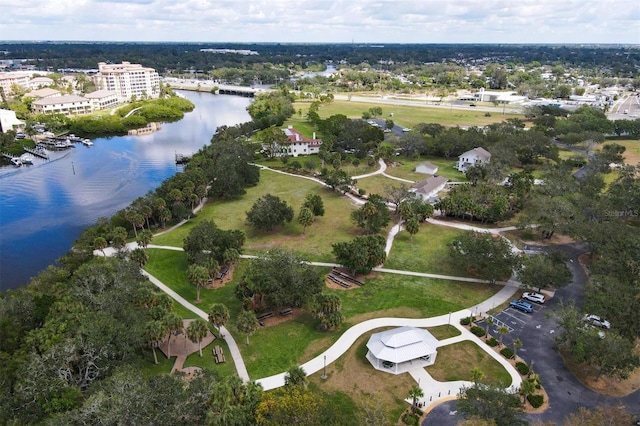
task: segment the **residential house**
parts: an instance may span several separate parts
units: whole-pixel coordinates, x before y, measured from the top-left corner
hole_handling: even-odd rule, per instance
[[[422,163],[417,166],[416,165],[415,172],[417,173],[434,175],[436,174],[438,170],[438,166],[435,165],[427,161]]]
[[[289,128],[283,130],[290,143],[286,146],[279,147],[279,156],[283,156],[286,155],[296,157],[303,155],[318,154],[322,141],[321,139],[317,139],[314,131],[313,136],[311,139],[305,137],[298,131],[291,126],[287,127]]]
[[[91,113],[91,103],[89,99],[83,97],[72,95],[63,95],[65,96],[50,97],[37,100],[32,103],[32,111],[39,114],[50,113],[59,113],[68,116]]]
[[[473,149],[466,152],[459,156],[459,160],[455,167],[458,170],[462,172],[466,172],[469,167],[488,163],[490,161],[491,155],[488,151],[480,147],[477,147]]]
[[[414,185],[415,186],[409,190],[420,196],[424,201],[429,201],[434,199],[438,193],[444,189],[448,181],[448,179],[441,176],[431,176]]]

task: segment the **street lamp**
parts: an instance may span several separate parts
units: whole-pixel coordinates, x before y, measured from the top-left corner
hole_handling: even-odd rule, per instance
[[[327,379],[326,370],[326,355],[324,355],[324,362],[323,375],[320,377],[324,380]]]

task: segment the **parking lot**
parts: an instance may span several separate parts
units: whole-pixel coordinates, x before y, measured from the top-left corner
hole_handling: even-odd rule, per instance
[[[494,323],[489,329],[489,333],[499,341],[500,335],[497,330],[499,326],[505,326],[509,329],[509,333],[503,337],[503,342],[511,347],[511,342],[520,336],[523,331],[525,325],[533,321],[537,321],[540,316],[544,315],[545,306],[534,303],[531,303],[533,309],[533,313],[526,313],[511,307],[507,307],[501,311],[492,315]],[[481,327],[485,328],[485,321],[483,320],[476,323]],[[537,325],[536,328],[542,327]]]

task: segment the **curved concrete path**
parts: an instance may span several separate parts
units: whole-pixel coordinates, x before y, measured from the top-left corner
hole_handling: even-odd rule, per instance
[[[474,341],[502,365],[509,373],[512,379],[510,390],[517,389],[522,381],[517,371],[502,357],[486,345],[476,336],[458,324],[461,318],[484,313],[509,300],[517,289],[517,283],[511,279],[492,297],[473,307],[437,317],[417,319],[401,318],[378,318],[362,322],[351,327],[326,351],[301,366],[309,376],[335,361],[346,352],[361,335],[377,328],[395,326],[431,327],[441,325],[450,324],[460,330],[461,335],[439,342],[439,347],[465,340]],[[424,396],[418,401],[425,407],[437,404],[445,400],[457,397],[461,387],[472,383],[467,381],[440,382],[433,379],[423,367],[409,372],[423,390]],[[144,275],[155,285],[187,309],[208,321],[208,315],[185,299],[148,272],[141,270]],[[239,349],[231,334],[225,327],[221,327],[221,331],[225,336],[239,377],[246,382],[250,379]],[[458,281],[487,283],[490,281],[470,278],[387,269],[379,267],[373,269],[380,272]],[[487,229],[474,227],[469,225],[436,220],[429,218],[429,222],[436,225],[454,227],[460,229],[496,233],[517,228],[513,227]],[[284,385],[285,372],[279,374],[256,380],[267,391]],[[389,232],[384,250],[389,255],[395,236],[402,230],[402,222],[398,222]],[[265,166],[257,165],[261,169],[314,181],[326,187],[324,182],[316,178],[298,175],[269,168]],[[385,174],[386,163],[380,158],[380,168],[374,172],[353,178],[364,178],[379,174],[395,179]],[[95,255],[111,256],[117,252],[113,247],[94,251]],[[151,245],[147,248],[183,251],[182,247]],[[336,264],[319,262],[307,262],[317,266],[340,266]],[[186,220],[156,235],[169,232],[187,222]],[[364,200],[347,193],[353,201],[362,204]],[[138,247],[137,243],[127,243],[127,249],[132,250]],[[206,202],[206,198],[194,209],[194,213],[201,209]],[[242,258],[251,258],[256,256],[243,255]]]

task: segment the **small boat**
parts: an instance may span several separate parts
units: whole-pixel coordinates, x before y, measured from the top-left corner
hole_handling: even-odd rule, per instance
[[[14,166],[19,167],[23,165],[23,164],[19,157],[14,157],[10,159],[10,161]]]
[[[33,159],[34,157],[28,154],[24,154],[20,156],[20,161],[25,165],[32,165],[33,163]]]
[[[92,146],[95,144],[89,139],[82,139],[81,142],[86,146]]]

